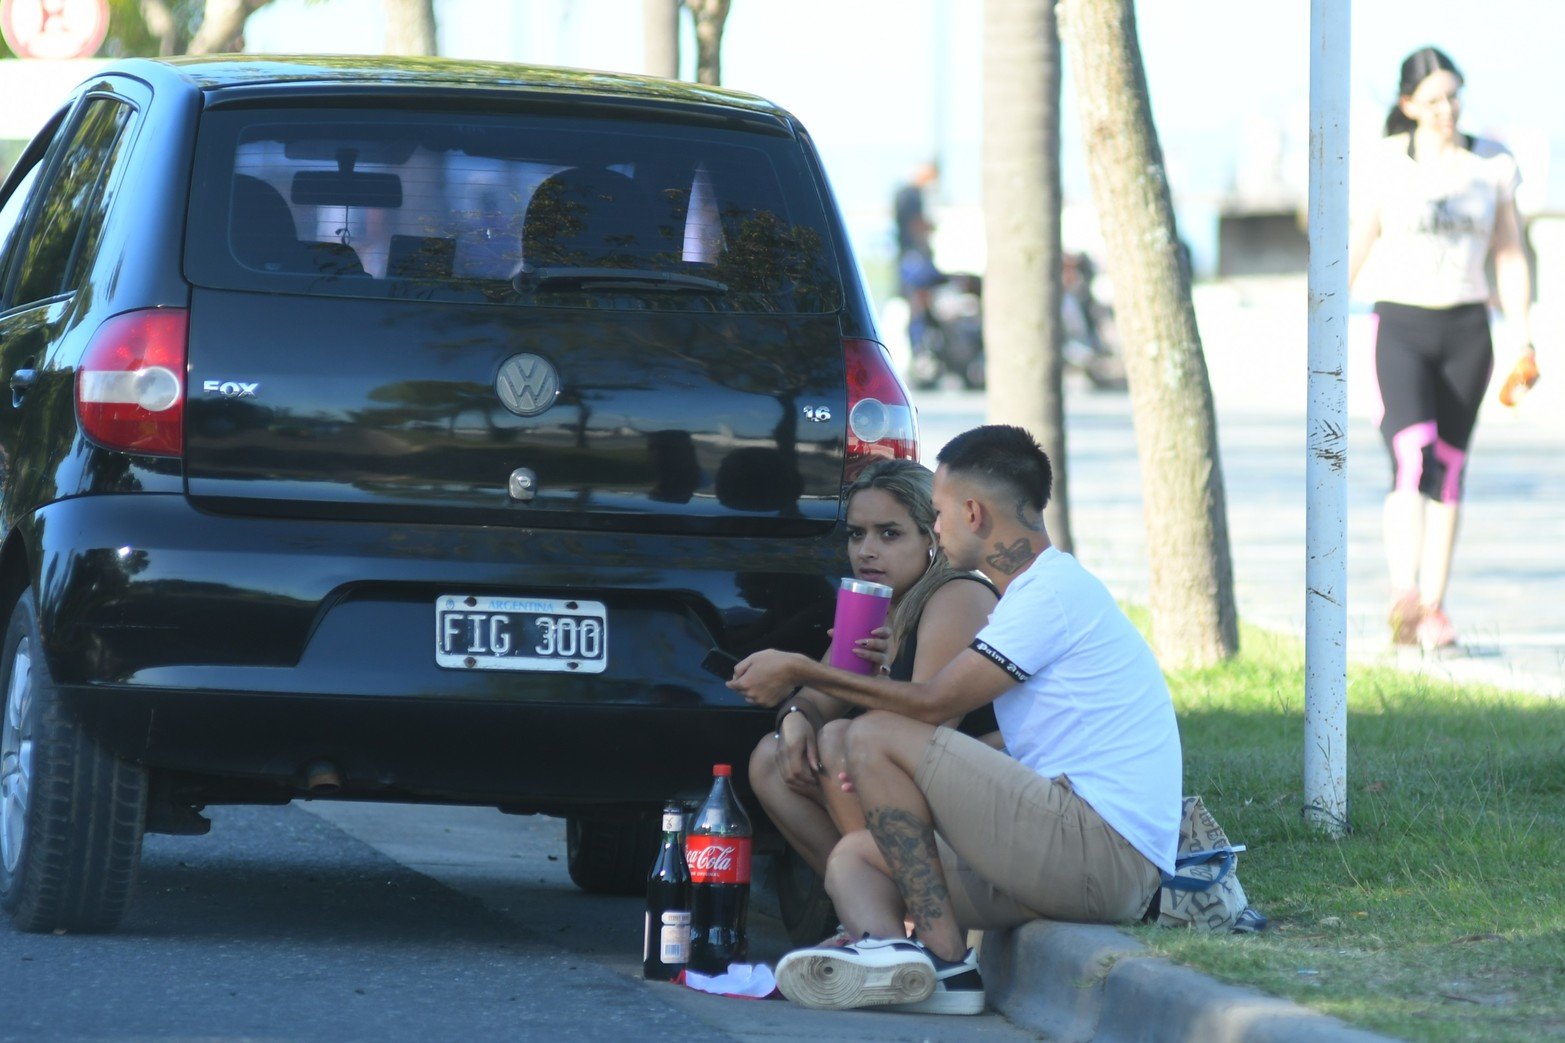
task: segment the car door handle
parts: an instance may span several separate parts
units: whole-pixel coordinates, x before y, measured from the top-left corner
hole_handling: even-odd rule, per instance
[[[9,383],[12,394],[12,407],[19,406],[27,391],[35,385],[37,378],[36,370],[32,368],[23,368],[16,371],[11,377]]]

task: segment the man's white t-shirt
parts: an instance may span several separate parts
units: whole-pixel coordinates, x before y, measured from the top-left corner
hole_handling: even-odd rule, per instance
[[[1433,159],[1417,162],[1408,154],[1409,136],[1403,133],[1382,139],[1370,156],[1370,198],[1379,213],[1381,232],[1370,256],[1371,287],[1375,299],[1427,308],[1445,308],[1488,301],[1490,290],[1485,264],[1491,249],[1498,210],[1513,206],[1520,175],[1512,154],[1496,142],[1477,138],[1466,139],[1468,147],[1451,150]]]
[[[1051,546],[1011,582],[971,647],[1003,668],[1020,683],[994,700],[994,709],[1009,755],[1045,777],[1068,776],[1073,789],[1113,828],[1164,873],[1173,873],[1182,801],[1182,755],[1178,728],[1168,688],[1152,651],[1104,586],[1071,556]]]

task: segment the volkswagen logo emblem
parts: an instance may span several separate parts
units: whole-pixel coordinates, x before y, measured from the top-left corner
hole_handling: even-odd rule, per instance
[[[559,394],[559,377],[553,366],[541,357],[529,352],[510,357],[502,364],[495,382],[496,390],[501,401],[508,410],[520,416],[534,416],[550,408]]]

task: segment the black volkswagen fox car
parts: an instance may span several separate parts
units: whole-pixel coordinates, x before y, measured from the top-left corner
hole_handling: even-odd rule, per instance
[[[452,61],[232,56],[189,60],[124,60],[82,84],[31,144],[0,189],[0,369],[10,397],[0,408],[0,679],[0,902],[23,930],[112,928],[128,907],[144,832],[204,833],[208,804],[285,803],[298,796],[471,804],[567,818],[572,877],[589,889],[637,889],[650,859],[644,816],[666,799],[699,797],[716,761],[740,763],[771,724],[700,667],[706,652],[779,647],[820,653],[845,555],[843,483],[873,457],[916,454],[915,417],[885,352],[815,149],[797,120],[770,103],[735,92],[627,76]]]

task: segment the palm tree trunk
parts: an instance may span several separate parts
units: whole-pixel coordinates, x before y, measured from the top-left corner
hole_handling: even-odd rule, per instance
[[[693,15],[697,48],[696,79],[699,83],[716,86],[721,84],[721,37],[730,6],[730,0],[683,0]]]
[[[1115,312],[1125,357],[1141,471],[1149,558],[1153,643],[1165,666],[1207,665],[1234,655],[1239,646],[1224,492],[1212,396],[1188,284],[1178,260],[1178,237],[1138,45],[1132,0],[1061,0],[1059,10],[1076,86],[1094,200],[1107,251],[1107,263],[1115,288]]]
[[[393,55],[421,55],[430,56],[438,54],[434,0],[383,0],[386,20],[385,53]]]
[[[245,23],[252,12],[271,0],[205,0],[201,24],[193,36],[187,49],[187,53],[194,55],[233,51],[238,49],[242,40]]]
[[[676,80],[679,76],[679,33],[681,0],[643,0],[644,70],[648,75]]]
[[[984,9],[983,150],[985,221],[988,260],[985,272],[983,322],[986,363],[986,409],[989,421],[1018,425],[1030,431],[1048,453],[1054,469],[1054,490],[1044,517],[1052,542],[1067,552],[1071,547],[1062,382],[1060,305],[1061,277],[1059,131],[1060,64],[1058,34],[1052,0],[986,0]]]

